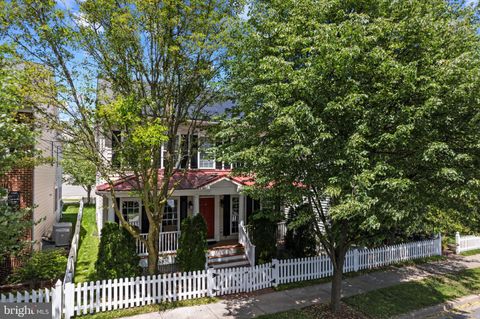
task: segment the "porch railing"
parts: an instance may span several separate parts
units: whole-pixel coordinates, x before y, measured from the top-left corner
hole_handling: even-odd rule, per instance
[[[180,235],[180,231],[173,231],[169,232],[161,232],[159,235],[159,253],[175,253],[178,248],[178,243]],[[136,244],[137,250],[137,254],[144,256],[148,255],[147,247],[141,240],[137,240]],[[140,235],[141,238],[146,239],[148,234],[144,233]]]
[[[239,243],[244,246],[245,252],[246,255],[249,262],[252,267],[255,266],[255,247],[252,243],[248,235],[248,233],[243,223],[243,221],[241,221],[239,227]]]

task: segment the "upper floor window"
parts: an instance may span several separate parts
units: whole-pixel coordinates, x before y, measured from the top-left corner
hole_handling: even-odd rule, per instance
[[[213,156],[210,151],[212,144],[206,139],[202,139],[200,146],[199,145],[198,158],[199,168],[208,169],[208,168],[212,169],[215,168],[215,160]]]

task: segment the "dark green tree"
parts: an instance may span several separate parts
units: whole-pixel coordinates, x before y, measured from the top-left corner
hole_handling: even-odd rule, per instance
[[[285,238],[285,248],[289,255],[289,256],[297,258],[317,256],[318,252],[318,247],[316,234],[316,230],[314,225],[315,221],[314,215],[311,211],[311,207],[308,205],[302,205],[290,208],[287,220],[287,232]]]
[[[480,98],[480,47],[477,11],[457,3],[440,0],[418,0],[406,1],[372,0],[339,1],[335,0],[253,1],[248,21],[238,27],[237,38],[229,49],[232,56],[230,73],[232,93],[237,103],[230,117],[224,120],[217,138],[225,142],[224,160],[243,163],[235,168],[238,174],[254,174],[256,181],[255,188],[284,194],[286,204],[308,203],[314,216],[317,239],[331,258],[334,267],[331,302],[332,311],[339,311],[345,254],[352,245],[374,245],[381,242],[392,229],[401,229],[404,236],[422,230],[432,233],[438,230],[435,215],[440,211],[445,214],[462,213],[467,221],[478,213],[480,188]]]
[[[276,238],[277,224],[279,220],[278,212],[266,209],[256,211],[251,217],[249,221],[249,234],[251,235],[254,246],[255,244],[256,263],[261,264],[267,263],[276,257],[277,250],[276,243],[277,245]]]
[[[114,223],[106,223],[102,231],[97,260],[95,264],[97,279],[111,279],[137,276],[141,274],[141,268],[139,265],[140,259],[136,252],[136,242],[131,234],[125,229]]]
[[[187,217],[182,221],[181,228],[181,234],[179,240],[179,246],[177,253],[176,261],[182,271],[192,271],[205,269],[207,248],[207,225],[202,215],[196,214],[196,215]]]

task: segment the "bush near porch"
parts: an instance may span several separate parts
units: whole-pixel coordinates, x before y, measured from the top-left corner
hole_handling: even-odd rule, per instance
[[[196,215],[187,217],[182,221],[181,228],[181,232],[179,242],[179,247],[177,251],[177,256],[176,260],[181,270],[186,272],[189,271],[201,270],[205,269],[207,248],[207,225],[201,213]]]

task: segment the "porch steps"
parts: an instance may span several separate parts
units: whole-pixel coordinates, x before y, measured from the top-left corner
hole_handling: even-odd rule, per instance
[[[236,244],[220,246],[214,247],[209,249],[208,254],[208,266],[215,268],[225,268],[236,267],[249,266],[249,262],[245,255],[244,248],[241,244],[236,243]]]

